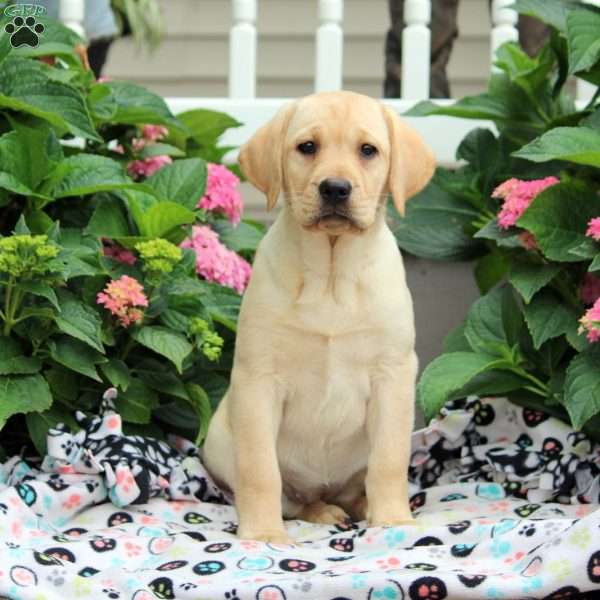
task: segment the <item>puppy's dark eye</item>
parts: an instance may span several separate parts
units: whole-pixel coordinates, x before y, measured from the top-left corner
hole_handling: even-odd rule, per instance
[[[306,141],[308,142],[300,143],[297,147],[298,151],[302,154],[309,155],[315,154],[317,149],[316,145],[315,143],[311,141]]]
[[[363,144],[360,149],[361,154],[365,157],[370,158],[376,155],[378,151],[377,152],[377,148],[370,144]]]

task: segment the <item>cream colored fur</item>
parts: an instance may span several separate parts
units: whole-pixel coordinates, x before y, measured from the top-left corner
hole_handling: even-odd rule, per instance
[[[247,178],[266,195],[269,206],[274,206],[281,192],[284,206],[257,250],[253,274],[242,303],[230,386],[211,422],[204,449],[204,463],[217,480],[234,491],[241,538],[281,542],[289,541],[282,518],[303,518],[314,522],[333,523],[346,517],[367,518],[370,526],[410,523],[407,478],[417,365],[412,303],[406,284],[401,254],[385,220],[385,199],[390,192],[400,213],[406,200],[425,186],[433,173],[434,158],[416,133],[393,112],[374,99],[348,92],[314,94],[287,106],[242,148],[239,161]],[[321,180],[332,177],[349,179],[353,187],[349,203],[350,219],[319,219],[321,204],[318,187]],[[298,144],[312,140],[318,147],[315,155],[300,154]],[[360,147],[367,142],[379,151],[370,159],[361,155]]]

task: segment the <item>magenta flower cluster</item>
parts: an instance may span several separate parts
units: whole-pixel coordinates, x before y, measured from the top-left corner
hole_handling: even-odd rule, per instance
[[[547,188],[558,183],[559,179],[552,176],[543,179],[530,181],[524,181],[514,178],[508,180],[495,189],[492,195],[493,198],[503,199],[504,202],[498,215],[498,226],[502,229],[507,229],[512,226],[514,226],[519,218],[526,210],[537,195]]]
[[[242,198],[239,189],[240,179],[226,167],[220,164],[208,163],[208,174],[205,195],[198,201],[198,207],[210,211],[220,213],[226,216],[233,225],[239,224],[243,208]]]
[[[132,161],[128,164],[128,172],[133,178],[138,179],[141,177],[149,177],[164,166],[172,163],[171,157],[167,155],[158,155]],[[155,143],[165,138],[168,134],[168,128],[158,125],[144,125],[142,128],[142,138],[132,138],[132,147],[135,152],[140,152],[144,147]]]
[[[196,256],[196,272],[206,279],[234,289],[240,294],[245,290],[251,274],[251,268],[250,264],[234,252],[230,250],[220,242],[218,234],[209,227],[204,226],[194,226],[192,230],[192,236],[182,242],[181,247],[194,249]]]
[[[135,279],[124,274],[120,279],[110,281],[101,293],[97,294],[97,303],[103,306],[118,318],[120,324],[124,327],[128,327],[133,324],[140,321],[143,317],[143,312],[139,309],[148,306],[148,300],[144,292],[142,285]]]

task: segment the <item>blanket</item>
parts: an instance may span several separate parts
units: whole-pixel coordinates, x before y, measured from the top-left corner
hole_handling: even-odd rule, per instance
[[[48,433],[48,454],[37,468],[15,456],[0,467],[0,597],[17,600],[94,599],[150,600],[157,599],[224,600],[431,600],[481,598],[600,598],[600,448],[582,434],[540,412],[518,407],[503,399],[471,399],[446,405],[439,419],[414,434],[410,471],[411,504],[417,525],[369,529],[364,522],[326,526],[291,520],[287,525],[296,545],[276,545],[236,539],[236,511],[203,468],[198,449],[186,440],[162,441],[122,434],[121,419],[107,399],[101,415],[90,418],[78,413],[79,432],[59,428]]]

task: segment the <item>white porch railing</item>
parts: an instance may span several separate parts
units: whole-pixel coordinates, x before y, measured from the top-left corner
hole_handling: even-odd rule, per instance
[[[273,115],[290,98],[256,98],[258,0],[232,0],[232,25],[229,38],[229,98],[167,98],[167,102],[175,113],[199,107],[227,112],[243,123],[242,127],[225,132],[223,144],[239,145],[248,139],[256,129],[269,120]],[[429,27],[431,16],[431,0],[405,0],[404,18],[405,22],[402,39],[402,99],[384,101],[402,114],[418,101],[429,98],[429,85],[431,36]],[[344,0],[317,0],[319,24],[316,33],[315,91],[343,89],[343,18]],[[453,163],[456,147],[470,129],[490,123],[445,117],[411,118],[411,125],[418,129],[431,146],[440,162]],[[493,0],[491,14],[491,66],[497,48],[507,41],[518,39],[517,14],[510,6],[514,0]],[[85,0],[60,0],[60,13],[63,23],[82,33]],[[585,100],[591,98],[592,88],[581,83],[577,88],[578,100]],[[382,31],[382,44],[386,32]]]

